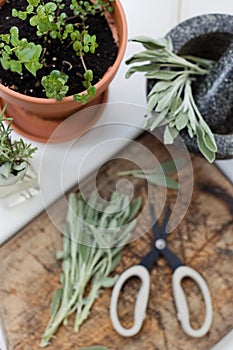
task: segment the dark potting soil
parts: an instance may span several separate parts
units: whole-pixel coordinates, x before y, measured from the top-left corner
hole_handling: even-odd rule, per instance
[[[72,95],[81,92],[85,90],[82,83],[84,69],[80,59],[75,53],[71,46],[66,42],[62,43],[58,40],[53,40],[49,39],[49,43],[46,43],[46,49],[45,54],[46,66],[37,71],[37,77],[35,77],[23,67],[22,75],[3,69],[0,63],[0,81],[3,85],[23,94],[35,97],[40,97],[45,98],[46,96],[40,83],[42,77],[49,74],[52,70],[56,69],[68,75],[69,77],[67,84],[69,87],[68,95]],[[94,16],[89,16],[86,23],[89,27],[89,32],[91,35],[96,34],[96,40],[99,46],[94,54],[89,53],[85,54],[85,62],[88,69],[92,69],[94,73],[94,79],[93,84],[96,84],[103,76],[107,70],[115,61],[118,52],[118,48],[113,38],[107,22],[104,16],[98,15]],[[12,26],[17,26],[19,29],[19,38],[25,37],[29,42],[32,41],[40,45],[45,48],[44,39],[37,36],[35,27],[30,26],[27,21],[23,21],[17,18],[12,17],[12,8],[24,10],[28,4],[26,0],[8,0],[2,8],[0,6],[0,34],[7,33]],[[66,1],[66,12],[68,14],[70,1]],[[73,15],[71,11],[69,15]],[[74,19],[78,22],[78,18]]]

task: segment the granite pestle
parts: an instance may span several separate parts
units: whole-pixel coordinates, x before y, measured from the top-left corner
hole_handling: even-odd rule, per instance
[[[228,120],[233,113],[233,40],[227,49],[223,54],[219,60],[214,64],[210,72],[205,78],[197,87],[195,94],[195,99],[200,112],[207,122],[209,126],[220,133],[224,133],[225,127],[224,123]],[[233,128],[233,122],[232,124],[232,130]]]

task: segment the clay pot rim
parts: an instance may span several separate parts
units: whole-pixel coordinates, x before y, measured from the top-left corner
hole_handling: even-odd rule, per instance
[[[125,34],[120,39],[120,43],[117,56],[115,61],[113,65],[108,68],[108,69],[101,79],[94,85],[97,91],[110,79],[113,73],[112,72],[117,70],[123,58],[127,44],[128,39],[127,26],[127,22],[123,7],[119,0],[115,0],[115,5],[118,9],[119,13],[119,18],[121,18],[122,26],[124,29]],[[51,98],[43,98],[28,96],[18,92],[14,91],[0,83],[0,89],[5,93],[10,96],[19,100],[36,104],[44,104],[48,106],[51,106],[58,103],[61,105],[73,101],[73,95],[68,96],[63,98],[60,102],[55,99]],[[79,93],[87,93],[86,89]]]

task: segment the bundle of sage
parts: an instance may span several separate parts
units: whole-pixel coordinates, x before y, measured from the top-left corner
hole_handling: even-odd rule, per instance
[[[68,318],[71,314],[76,313],[74,324],[74,330],[77,332],[80,326],[88,316],[91,308],[95,300],[98,296],[102,288],[112,287],[115,283],[118,276],[109,276],[120,261],[124,245],[128,242],[131,235],[131,231],[135,227],[137,215],[141,206],[141,197],[135,200],[130,202],[130,198],[126,195],[120,195],[114,192],[111,197],[110,202],[103,201],[99,201],[95,195],[92,195],[87,202],[78,194],[72,193],[69,197],[69,208],[67,214],[66,230],[63,239],[63,251],[57,253],[57,258],[62,261],[61,288],[58,288],[55,292],[51,303],[50,310],[51,317],[41,340],[41,347],[47,346],[61,324],[67,324]]]
[[[142,44],[145,50],[135,54],[125,62],[131,64],[140,63],[140,65],[133,65],[126,73],[127,78],[131,77],[135,72],[140,72],[144,73],[146,78],[155,82],[148,95],[148,114],[151,118],[147,119],[146,129],[153,130],[160,126],[164,126],[164,140],[165,144],[172,144],[177,135],[184,129],[186,129],[190,138],[195,137],[200,151],[206,159],[210,162],[214,161],[217,148],[213,133],[201,114],[197,106],[193,96],[192,83],[198,76],[206,75],[210,72],[213,62],[207,59],[193,56],[181,56],[173,52],[173,45],[170,37],[157,40],[151,38],[139,36],[130,40]]]

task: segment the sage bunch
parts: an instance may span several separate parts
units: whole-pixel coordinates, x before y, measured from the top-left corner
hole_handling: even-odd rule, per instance
[[[172,144],[177,135],[181,130],[186,129],[190,138],[196,137],[198,146],[200,151],[209,162],[213,162],[215,158],[215,154],[217,150],[215,139],[211,130],[199,111],[194,98],[192,90],[192,83],[198,76],[202,76],[208,74],[212,66],[212,62],[209,60],[192,56],[180,56],[174,53],[171,39],[169,37],[158,40],[146,37],[137,37],[130,40],[134,42],[141,43],[145,49],[144,51],[137,53],[127,60],[125,64],[131,64],[140,63],[140,65],[133,65],[126,74],[127,79],[136,72],[140,72],[144,73],[146,78],[154,80],[155,82],[148,95],[148,115],[152,116],[147,119],[146,127],[152,131],[157,127],[164,126],[164,140],[165,144]]]
[[[132,202],[127,195],[118,195],[114,192],[109,203],[107,202],[98,201],[95,195],[91,195],[87,203],[79,194],[70,193],[69,200],[69,207],[67,215],[67,219],[66,230],[63,239],[63,250],[57,253],[57,258],[62,261],[61,287],[56,290],[51,303],[50,312],[51,316],[46,329],[42,336],[41,347],[46,347],[62,323],[66,325],[71,314],[75,313],[74,329],[75,333],[88,316],[91,308],[94,302],[103,288],[109,288],[114,285],[118,277],[116,276],[109,276],[120,261],[124,245],[129,241],[132,231],[135,226],[136,222],[135,218],[141,206],[141,199],[139,198]]]

